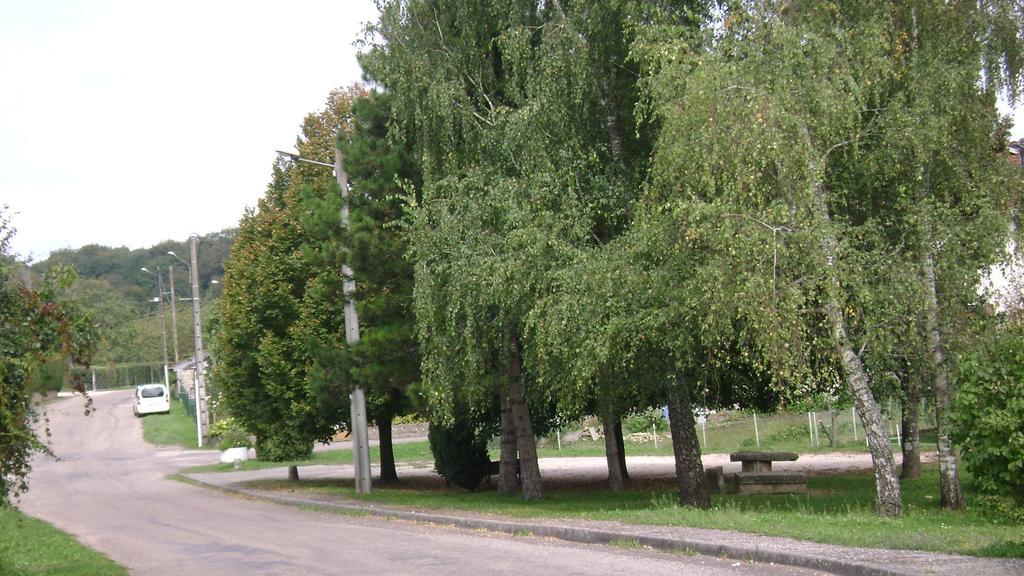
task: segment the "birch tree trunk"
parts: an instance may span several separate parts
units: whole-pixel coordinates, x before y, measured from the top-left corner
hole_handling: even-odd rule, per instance
[[[512,493],[519,488],[519,482],[516,463],[517,456],[515,427],[506,394],[502,394],[500,398],[500,424],[501,428],[500,443],[500,454],[498,488],[499,493]]]
[[[705,509],[711,507],[707,489],[695,421],[686,382],[680,373],[669,386],[668,395],[669,420],[673,446],[677,484],[679,492],[679,502],[681,506],[701,508]]]
[[[510,351],[508,371],[507,396],[511,418],[514,424],[517,450],[519,455],[523,497],[527,500],[539,499],[543,498],[542,478],[540,473],[533,430],[525,395],[525,387],[523,381],[518,339],[513,333],[510,339]]]
[[[958,510],[964,508],[964,500],[959,479],[957,458],[953,448],[949,433],[948,409],[951,403],[951,393],[949,388],[944,349],[939,322],[939,315],[934,256],[929,245],[926,249],[924,261],[924,270],[926,286],[926,325],[933,369],[940,485],[940,505],[947,509]]]
[[[880,408],[871,391],[869,378],[860,358],[850,343],[840,300],[841,286],[838,269],[838,242],[831,225],[824,185],[818,181],[814,191],[814,203],[815,217],[820,226],[822,255],[828,276],[824,306],[835,351],[841,366],[846,384],[854,400],[857,411],[860,415],[872,458],[876,484],[876,511],[879,515],[893,517],[901,515],[901,490],[887,431],[882,419]]]

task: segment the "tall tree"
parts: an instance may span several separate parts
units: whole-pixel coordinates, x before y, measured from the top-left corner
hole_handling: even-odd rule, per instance
[[[999,51],[998,36],[1008,34],[1016,44],[1018,12],[1008,3],[995,2],[976,5],[921,3],[893,6],[869,2],[818,3],[752,1],[728,7],[708,33],[705,51],[691,52],[673,42],[653,44],[656,74],[652,76],[652,100],[664,124],[655,161],[655,190],[670,201],[663,209],[702,210],[749,224],[730,236],[712,235],[716,251],[731,255],[746,277],[735,283],[747,304],[739,307],[765,356],[777,367],[803,363],[804,344],[813,341],[814,326],[823,323],[837,363],[864,422],[875,466],[877,510],[884,515],[899,515],[901,508],[899,485],[863,351],[870,345],[858,314],[877,324],[884,324],[884,309],[862,305],[851,288],[866,280],[860,266],[893,252],[903,261],[920,263],[925,294],[932,293],[927,264],[935,243],[936,202],[929,190],[937,182],[919,162],[912,179],[898,187],[872,188],[879,155],[896,165],[907,159],[897,141],[923,142],[938,135],[933,126],[942,125],[950,142],[966,117],[991,118],[992,102],[982,81],[982,65],[996,84],[1020,84],[1011,52]],[[962,256],[985,252],[954,234],[944,237],[958,265],[946,267],[961,286],[974,286],[978,260]],[[988,146],[976,146],[976,130],[948,150],[954,155],[970,150],[971,168],[959,173],[976,186],[988,178],[976,178]],[[955,102],[940,102],[927,86],[918,97],[916,81],[902,84],[904,75],[913,72],[943,78],[952,89]],[[933,22],[937,38],[917,48],[906,42],[906,21]],[[863,231],[872,227],[883,230],[876,238],[895,238],[890,251],[864,248]],[[935,343],[935,314],[928,314],[922,331],[932,334],[934,368],[942,365]],[[952,26],[964,44],[945,53],[941,47]],[[962,213],[975,216],[985,203],[978,197],[956,205],[971,207]],[[914,308],[923,311],[936,309],[930,299]],[[762,266],[741,265],[760,254]],[[771,318],[758,318],[758,308],[772,310]],[[770,243],[750,241],[770,231]],[[873,291],[893,290],[892,284],[870,286]]]
[[[864,422],[876,470],[877,508],[884,515],[900,514],[900,490],[887,435],[861,359],[849,337],[843,284],[846,271],[837,224],[829,207],[831,183],[826,180],[829,155],[847,144],[859,115],[858,99],[864,95],[850,88],[870,86],[857,80],[876,72],[883,60],[877,20],[858,21],[863,33],[853,34],[841,27],[821,30],[814,24],[837,24],[826,8],[795,11],[787,3],[749,2],[746,11],[728,10],[719,25],[708,30],[708,50],[686,51],[673,42],[660,52],[647,52],[657,59],[651,94],[664,125],[655,162],[655,185],[665,202],[664,210],[684,214],[706,214],[724,221],[722,226],[694,228],[693,236],[710,244],[710,251],[733,258],[736,277],[715,288],[742,298],[732,305],[751,330],[765,357],[782,366],[805,353],[790,347],[812,337],[802,320],[806,310],[821,306],[833,351]],[[807,282],[803,275],[813,270],[816,282]]]
[[[314,441],[328,441],[341,418],[339,402],[325,402],[316,394],[310,379],[311,354],[307,347],[309,332],[303,318],[305,297],[325,275],[340,276],[340,268],[310,267],[305,251],[313,239],[301,223],[310,209],[302,200],[312,195],[322,198],[339,193],[330,171],[314,165],[295,165],[278,159],[266,195],[259,201],[259,210],[245,213],[225,271],[218,339],[219,359],[214,374],[222,389],[226,408],[245,428],[257,436],[257,450],[264,459],[285,460],[309,455]],[[336,133],[349,118],[352,94],[338,90],[329,96],[326,110],[306,117],[297,146],[301,155],[310,159],[332,158]]]
[[[858,147],[847,152],[836,172],[861,182],[858,198],[844,200],[854,224],[869,224],[882,231],[882,249],[899,252],[916,276],[909,283],[918,299],[907,312],[918,321],[926,354],[916,361],[915,372],[930,373],[935,401],[940,469],[940,501],[945,508],[959,509],[964,505],[947,414],[953,396],[948,377],[949,356],[972,346],[975,337],[967,321],[982,308],[977,291],[980,270],[997,260],[1007,220],[1004,207],[1013,202],[1004,175],[1006,164],[993,153],[991,142],[1001,123],[994,106],[996,90],[1006,87],[1010,97],[1020,80],[1019,66],[1021,14],[1011,3],[996,2],[973,5],[943,5],[930,2],[906,2],[888,8],[891,72],[883,79],[871,112],[869,128]]]
[[[329,194],[321,198],[312,193],[304,199],[309,209],[303,224],[313,238],[306,257],[315,266],[331,271],[318,278],[314,289],[307,291],[304,316],[319,327],[309,344],[314,352],[314,381],[319,382],[322,393],[344,398],[355,384],[362,387],[366,393],[368,413],[380,432],[381,481],[397,481],[391,436],[392,418],[410,411],[409,388],[419,381],[419,356],[412,305],[413,270],[405,255],[408,249],[407,230],[403,224],[406,188],[418,189],[421,181],[412,147],[387,137],[390,114],[389,95],[376,93],[363,94],[358,87],[351,92],[353,98],[351,132],[341,132],[338,142],[352,190],[349,228],[341,226],[341,196]],[[344,335],[341,275],[336,272],[346,259],[353,271],[357,287],[355,298],[360,325],[360,341],[350,349]]]
[[[536,384],[538,367],[530,364],[528,330],[523,321],[539,298],[550,292],[551,272],[570,260],[572,248],[606,242],[621,232],[628,219],[628,207],[645,176],[649,149],[648,129],[634,116],[638,93],[636,65],[627,57],[636,20],[672,16],[684,21],[687,3],[606,2],[595,3],[516,1],[482,4],[474,2],[390,2],[383,4],[381,23],[374,31],[379,42],[363,57],[366,70],[395,96],[396,107],[423,145],[424,186],[411,245],[417,262],[416,299],[424,357],[424,380],[441,405],[453,394],[468,394],[481,403],[501,392],[507,409],[503,439],[515,438],[522,466],[524,496],[539,497],[541,493],[535,455],[528,397]],[[602,408],[612,429],[616,410]],[[503,452],[502,463],[514,461]],[[613,468],[621,459],[609,458]]]

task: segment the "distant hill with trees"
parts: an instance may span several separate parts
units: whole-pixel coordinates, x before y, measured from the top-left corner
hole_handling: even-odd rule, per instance
[[[73,267],[81,279],[87,279],[104,281],[119,292],[120,296],[140,306],[154,297],[153,278],[140,271],[143,266],[153,271],[158,264],[163,270],[172,265],[183,272],[175,274],[175,291],[184,293],[190,289],[188,274],[183,265],[167,254],[170,250],[187,261],[189,257],[189,240],[167,240],[148,248],[130,249],[126,247],[114,247],[92,244],[76,249],[63,249],[52,252],[47,259],[32,264],[31,269],[41,275],[58,264]],[[223,276],[223,263],[238,231],[235,227],[200,236],[198,259],[199,285],[204,290],[215,280]]]
[[[162,344],[159,308],[153,300],[157,295],[156,277],[139,270],[144,267],[153,272],[159,267],[164,282],[165,304],[170,304],[169,267],[174,266],[174,283],[178,320],[177,324],[180,358],[186,358],[192,355],[192,328],[190,303],[180,299],[192,296],[188,268],[167,253],[172,251],[184,260],[189,261],[189,239],[164,241],[148,248],[111,247],[93,244],[76,249],[64,249],[53,252],[47,259],[31,264],[31,275],[41,277],[49,270],[61,265],[73,268],[78,273],[78,279],[68,292],[67,297],[77,302],[89,312],[102,335],[94,359],[94,366],[109,368],[162,363]],[[211,319],[216,312],[219,286],[211,283],[223,276],[224,262],[238,230],[230,228],[200,236],[197,253],[197,267],[205,322]],[[166,318],[169,360],[174,361],[171,309],[166,307]]]

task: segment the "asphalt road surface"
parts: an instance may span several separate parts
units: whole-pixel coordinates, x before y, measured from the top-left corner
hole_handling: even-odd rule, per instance
[[[216,452],[156,448],[143,442],[140,421],[132,415],[131,391],[96,395],[94,415],[82,415],[83,398],[63,399],[47,406],[52,448],[61,461],[37,457],[29,489],[19,505],[24,512],[50,522],[117,561],[137,575],[192,575],[438,574],[583,575],[588,576],[636,574],[653,575],[816,574],[805,570],[609,546],[578,545],[530,537],[520,537],[319,512],[243,499],[168,479],[179,468],[216,461]]]

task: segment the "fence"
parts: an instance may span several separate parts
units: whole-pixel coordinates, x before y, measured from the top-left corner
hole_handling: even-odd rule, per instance
[[[703,452],[726,452],[742,449],[754,449],[804,451],[816,449],[852,448],[867,445],[860,417],[853,408],[832,410],[803,412],[785,412],[768,415],[747,412],[731,411],[711,413],[703,417],[698,417],[697,433]],[[898,403],[885,403],[883,407],[883,422],[894,444],[898,446],[901,441],[901,410]],[[920,428],[925,431],[934,426],[933,414],[922,405],[920,412]]]
[[[184,411],[193,419],[195,418],[195,401],[186,394],[181,394],[178,399]]]
[[[87,388],[92,391],[131,387],[143,384],[158,382],[163,382],[163,363],[134,363],[91,367],[85,378]]]

